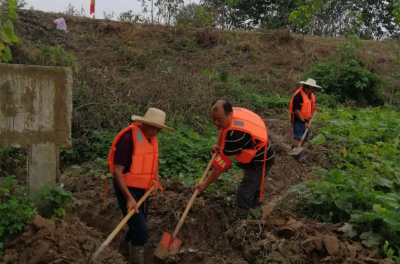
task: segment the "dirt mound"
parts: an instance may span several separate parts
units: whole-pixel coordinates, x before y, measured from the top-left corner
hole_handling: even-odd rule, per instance
[[[378,250],[364,250],[359,242],[353,243],[338,237],[333,231],[337,226],[318,223],[311,220],[303,219],[297,221],[292,217],[276,215],[271,215],[260,221],[243,221],[225,235],[232,246],[238,248],[242,252],[242,256],[246,262],[242,261],[242,263],[254,263],[258,264],[271,263],[377,263],[381,263]]]
[[[68,217],[62,221],[53,222],[38,215],[24,230],[24,232],[13,239],[7,245],[5,250],[2,264],[34,264],[38,263],[43,264],[52,263],[56,264],[77,263],[83,263],[95,244],[100,245],[102,242],[102,235],[97,230],[88,227],[84,224],[76,217]],[[121,264],[125,263],[123,257],[111,249],[107,249],[106,252],[93,263],[112,263]]]
[[[201,263],[203,257],[212,252],[214,247],[212,243],[204,243],[204,241],[213,241],[219,238],[222,234],[228,230],[233,222],[234,205],[233,200],[229,197],[224,197],[214,193],[208,193],[196,199],[191,209],[179,234],[184,243],[180,254],[171,259],[178,263]],[[108,235],[123,218],[117,203],[112,185],[108,185],[108,196],[106,206],[102,207],[103,200],[104,182],[95,177],[84,179],[85,180],[68,179],[65,184],[66,188],[72,191],[77,198],[76,205],[76,212],[82,221]],[[150,197],[150,209],[148,222],[150,235],[146,248],[146,255],[147,263],[157,263],[157,260],[153,258],[153,253],[164,231],[172,233],[179,219],[186,207],[193,193],[190,188],[177,182],[170,182],[163,181],[164,195],[156,195]],[[126,228],[116,238],[113,242],[113,246],[117,247],[124,235]]]

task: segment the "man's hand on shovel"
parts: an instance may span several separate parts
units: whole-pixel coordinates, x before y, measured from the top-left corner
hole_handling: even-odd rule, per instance
[[[134,209],[136,213],[139,213],[138,209],[137,204],[133,197],[131,195],[131,198],[127,201],[127,205],[126,206],[128,214],[132,209]]]
[[[194,191],[195,190],[197,189],[198,191],[199,196],[207,187],[208,186],[204,183],[206,182],[202,182],[200,183],[194,187]]]
[[[220,146],[216,144],[214,145],[213,146],[211,150],[211,155],[214,155],[216,153],[220,153],[222,151],[221,146]]]

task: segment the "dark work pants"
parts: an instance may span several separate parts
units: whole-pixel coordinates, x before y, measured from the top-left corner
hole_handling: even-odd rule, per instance
[[[260,192],[261,182],[262,178],[263,166],[256,167],[252,166],[244,166],[244,176],[238,187],[236,203],[237,207],[243,209],[248,210],[252,207],[256,207],[256,206],[260,205],[259,199],[260,197]],[[266,161],[265,176],[266,177],[273,166],[275,162],[275,156],[270,159]],[[267,183],[267,178],[264,181],[264,189]]]
[[[142,246],[146,244],[148,237],[148,229],[147,218],[149,210],[150,204],[149,198],[147,198],[145,202],[139,207],[139,214],[135,213],[128,221],[128,225],[129,229],[125,236],[125,240],[136,246]],[[119,188],[117,183],[114,179],[113,183],[118,203],[124,217],[127,215],[127,210],[126,208],[127,202],[123,194]],[[128,187],[129,191],[137,203],[144,194],[145,194],[146,190],[132,187]]]

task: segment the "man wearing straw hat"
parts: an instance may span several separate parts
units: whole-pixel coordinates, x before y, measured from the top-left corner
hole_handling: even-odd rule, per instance
[[[322,87],[317,85],[315,79],[308,79],[306,82],[302,81],[299,83],[303,85],[294,93],[294,94],[290,103],[289,108],[291,115],[292,130],[292,134],[294,139],[294,144],[292,148],[298,148],[303,135],[308,127],[310,119],[314,113],[318,109],[315,105],[315,97],[313,92],[316,88],[318,89],[322,89]],[[303,146],[309,146],[309,131],[308,131],[304,140]],[[294,156],[298,161],[303,161],[302,152],[300,155]]]
[[[114,187],[119,206],[124,216],[133,209],[138,212],[132,216],[128,222],[128,230],[125,236],[125,241],[129,243],[129,260],[130,264],[144,264],[144,246],[147,242],[148,232],[147,216],[149,211],[150,204],[148,199],[138,208],[136,203],[152,185],[154,180],[158,182],[158,189],[162,192],[163,190],[160,183],[158,173],[158,146],[157,135],[161,129],[174,130],[165,125],[166,113],[160,110],[155,108],[149,108],[144,117],[136,116],[132,116],[133,123],[118,134],[115,138],[110,150],[107,163],[114,177]]]

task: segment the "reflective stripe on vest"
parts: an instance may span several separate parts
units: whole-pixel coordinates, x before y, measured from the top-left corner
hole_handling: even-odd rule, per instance
[[[252,137],[254,148],[252,149],[242,150],[241,154],[235,155],[235,156],[238,161],[245,164],[250,162],[261,148],[267,145],[268,139],[268,135],[266,127],[264,121],[256,114],[249,110],[242,108],[238,108],[234,107],[233,110],[231,124],[227,128],[222,131],[222,135],[223,135],[221,148],[223,149],[225,145],[225,141],[228,130],[236,130],[244,132],[250,134]],[[259,144],[255,145],[255,140],[259,140]]]
[[[158,166],[158,141],[156,137],[151,138],[150,143],[145,137],[139,127],[140,123],[133,123],[128,127],[121,131],[115,138],[112,145],[107,162],[111,172],[114,172],[114,161],[116,146],[121,136],[128,131],[132,131],[134,150],[132,154],[132,162],[130,170],[128,173],[124,174],[126,185],[132,187],[148,190],[152,185]],[[158,182],[161,192],[162,192],[161,184]]]
[[[293,103],[295,96],[299,93],[301,93],[303,101],[302,106],[300,112],[302,116],[305,120],[309,120],[311,117],[314,111],[315,107],[315,97],[313,93],[311,93],[311,100],[303,90],[303,87],[300,87],[294,94],[291,100],[291,102],[289,106],[290,113],[293,114],[294,114],[293,107]]]

